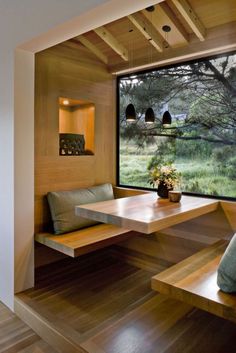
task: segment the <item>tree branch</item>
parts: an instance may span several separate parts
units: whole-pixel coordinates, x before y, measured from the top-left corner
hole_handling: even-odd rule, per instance
[[[229,91],[233,94],[232,95],[236,96],[236,90],[225,77],[224,75],[220,73],[216,67],[209,61],[206,61],[206,67],[210,69],[214,74],[218,81],[220,81],[227,89]]]
[[[144,132],[146,137],[152,136],[153,137],[168,137],[181,140],[202,140],[213,143],[218,143],[226,145],[236,145],[236,141],[231,141],[219,139],[216,139],[203,136],[182,136],[171,134],[166,134],[154,132],[148,133]]]

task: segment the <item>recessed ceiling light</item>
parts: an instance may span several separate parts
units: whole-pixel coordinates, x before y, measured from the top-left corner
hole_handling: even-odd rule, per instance
[[[62,105],[69,105],[70,103],[68,99],[64,99],[62,103],[64,104]]]
[[[147,10],[145,11],[152,12],[155,10],[155,6],[150,6],[145,9]]]
[[[171,31],[171,27],[168,25],[164,25],[162,28],[162,30],[166,33],[170,32]]]

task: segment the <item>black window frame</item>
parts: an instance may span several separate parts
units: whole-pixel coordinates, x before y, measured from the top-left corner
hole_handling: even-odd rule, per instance
[[[145,70],[139,70],[129,73],[116,76],[116,185],[119,187],[140,190],[155,191],[155,188],[142,187],[136,186],[125,185],[120,183],[120,93],[119,89],[120,85],[119,85],[122,78],[130,77],[136,75],[143,74],[155,71],[171,68],[177,67],[181,65],[187,65],[191,63],[203,62],[206,60],[210,60],[219,58],[223,57],[228,54],[230,55],[232,54],[236,55],[236,50],[231,51],[227,51],[223,53],[213,55],[181,62],[176,63],[167,65],[156,66]],[[223,200],[228,201],[232,201],[236,202],[236,197],[220,196],[209,195],[198,193],[187,192],[183,191],[182,194],[190,196],[201,197],[212,199]]]

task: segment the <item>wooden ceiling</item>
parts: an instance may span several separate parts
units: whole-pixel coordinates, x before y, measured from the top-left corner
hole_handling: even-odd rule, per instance
[[[168,0],[164,1],[159,1],[154,7],[154,11],[150,12],[145,9],[110,23],[79,36],[68,41],[62,44],[78,49],[84,47],[94,55],[102,63],[107,66],[109,72],[116,74],[134,71],[200,57],[232,50],[236,49],[236,0]],[[171,28],[170,32],[163,31],[163,26],[168,26]]]

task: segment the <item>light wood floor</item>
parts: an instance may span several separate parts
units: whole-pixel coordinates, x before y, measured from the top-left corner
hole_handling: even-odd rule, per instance
[[[138,268],[112,257],[107,250],[100,256],[92,255],[77,259],[67,259],[55,264],[39,269],[36,275],[37,283],[35,288],[22,293],[19,297],[32,308],[62,328],[64,333],[73,339],[81,347],[90,353],[211,353],[236,353],[235,339],[236,335],[236,325],[182,303],[153,292],[150,287],[150,280],[152,273]]]
[[[0,302],[0,352],[3,353],[56,353],[56,351],[45,342],[37,335],[32,330],[7,308]]]

